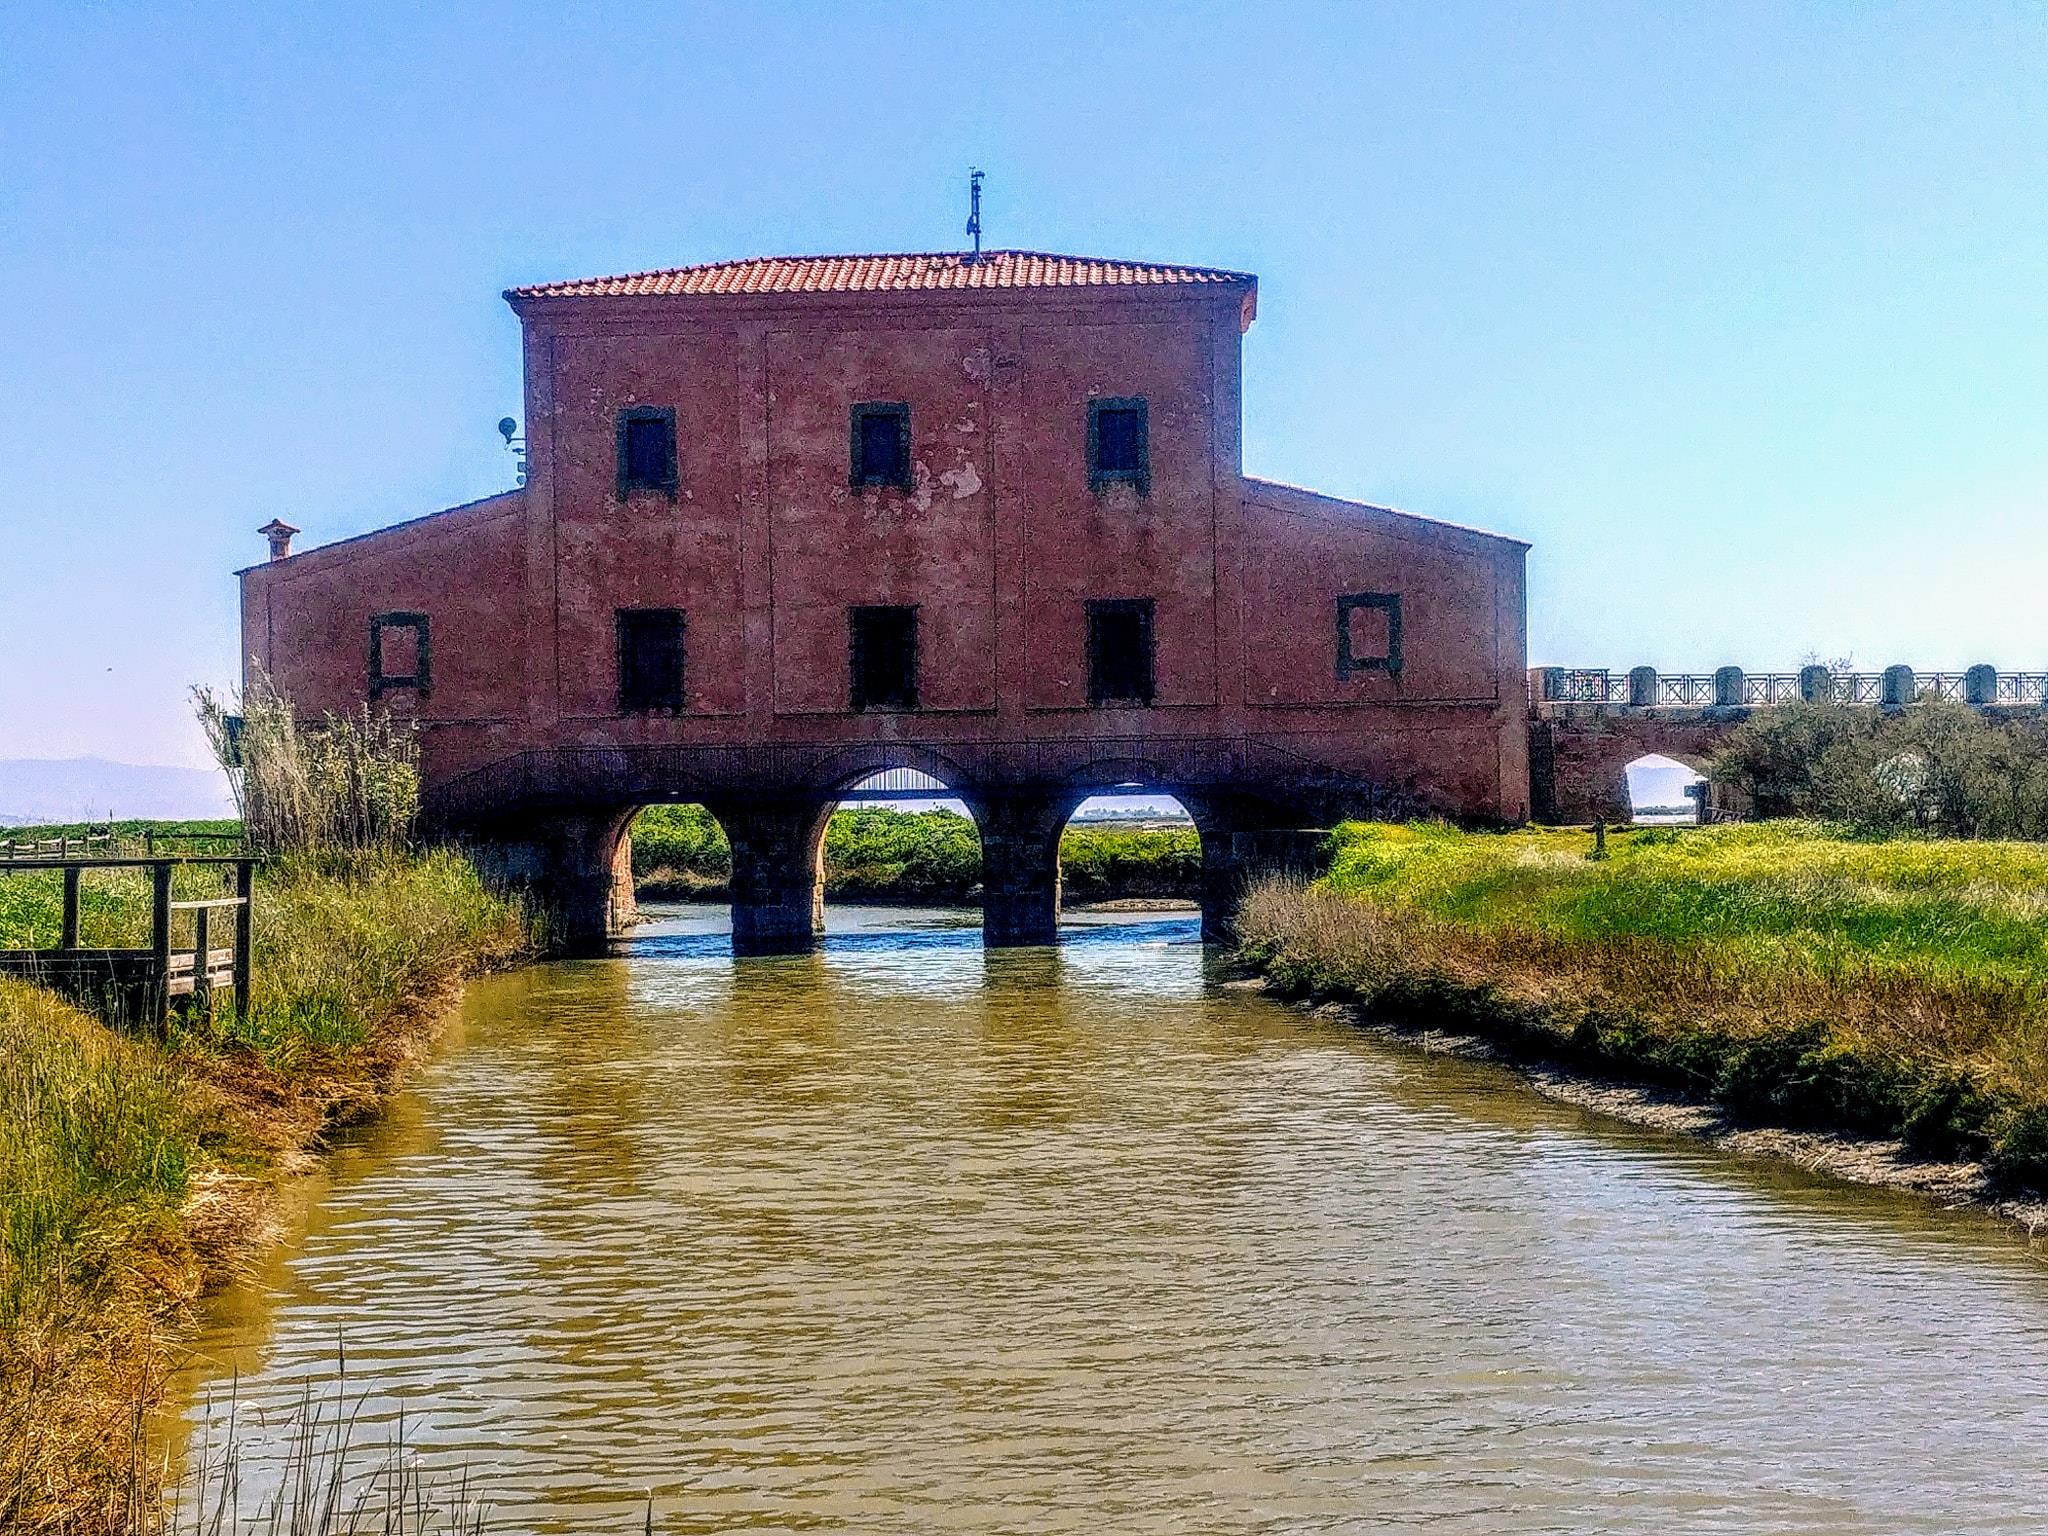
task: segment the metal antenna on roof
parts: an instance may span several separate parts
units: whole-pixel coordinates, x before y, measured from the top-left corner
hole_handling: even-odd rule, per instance
[[[970,168],[970,215],[965,230],[973,239],[973,250],[968,259],[971,263],[978,263],[981,258],[982,223],[981,218],[981,187],[984,174],[979,168]]]

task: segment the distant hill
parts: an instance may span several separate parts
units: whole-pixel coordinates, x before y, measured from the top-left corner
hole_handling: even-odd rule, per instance
[[[234,815],[227,779],[217,770],[119,763],[97,758],[0,760],[0,827],[117,818],[197,819]]]

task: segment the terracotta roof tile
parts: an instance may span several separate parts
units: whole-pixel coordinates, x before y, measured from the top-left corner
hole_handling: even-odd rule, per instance
[[[1056,289],[1179,285],[1251,285],[1251,274],[1205,268],[1001,250],[984,252],[978,261],[962,253],[770,257],[518,287],[508,290],[507,298],[687,296],[804,293],[875,293],[1002,289]]]

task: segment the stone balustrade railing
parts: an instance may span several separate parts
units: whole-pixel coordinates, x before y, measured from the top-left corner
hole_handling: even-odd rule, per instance
[[[1885,708],[1902,708],[1912,703],[1945,700],[1986,708],[2048,708],[2048,672],[2005,672],[1985,663],[1960,672],[1917,672],[1908,665],[1896,665],[1877,672],[1837,672],[1814,664],[1792,673],[1751,673],[1730,665],[1709,673],[1661,673],[1647,665],[1625,671],[1556,667],[1532,667],[1529,674],[1531,705],[1595,705],[1643,709],[1755,708],[1801,701],[1834,701]]]

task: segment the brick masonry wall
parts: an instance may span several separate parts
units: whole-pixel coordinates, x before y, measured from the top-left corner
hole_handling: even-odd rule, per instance
[[[1626,777],[1626,765],[1648,754],[1662,755],[1698,770],[1749,712],[1740,710],[1634,712],[1599,706],[1550,706],[1529,721],[1533,819],[1552,825],[1579,825],[1596,821],[1627,822],[1632,813]]]
[[[370,618],[393,610],[428,614],[433,686],[382,700],[421,719],[428,789],[519,753],[591,749],[847,747],[866,763],[908,754],[1028,743],[1053,775],[1205,761],[1199,743],[1260,741],[1277,770],[1356,775],[1421,808],[1515,821],[1528,812],[1522,544],[1239,475],[1240,295],[1151,291],[523,300],[530,483],[521,491],[244,572],[244,646],[307,711],[355,709],[366,696]],[[1094,597],[1150,597],[1156,605],[1157,698],[1150,709],[1087,706],[1084,602]],[[919,608],[920,710],[858,714],[848,707],[848,605],[911,603]],[[677,606],[687,614],[686,708],[670,717],[618,713],[614,610]],[[1090,487],[1085,459],[1088,399],[1140,395],[1148,402],[1151,488]],[[915,476],[909,490],[848,485],[849,412],[859,400],[909,404]],[[679,453],[677,493],[616,493],[616,412],[636,403],[674,409]],[[1337,676],[1334,603],[1352,591],[1400,594],[1403,669]]]

